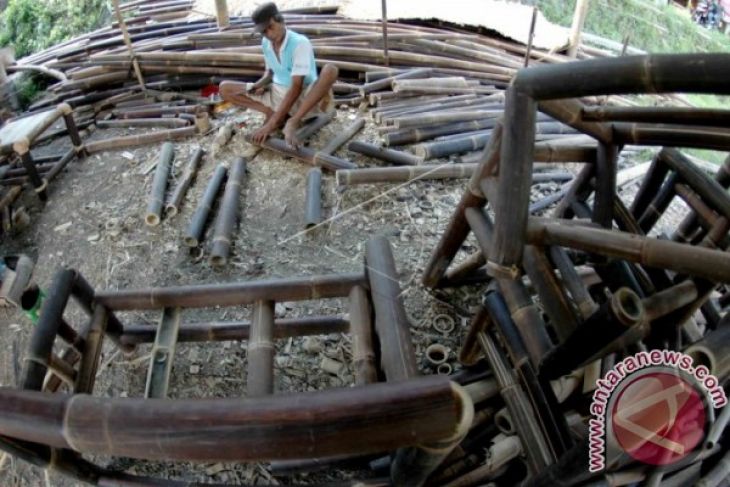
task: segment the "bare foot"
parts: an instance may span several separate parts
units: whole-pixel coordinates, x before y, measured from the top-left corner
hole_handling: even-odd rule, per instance
[[[285,125],[283,131],[284,136],[286,143],[293,147],[298,148],[302,143],[297,139],[296,135],[297,129],[299,128],[300,122],[293,119],[289,119]]]

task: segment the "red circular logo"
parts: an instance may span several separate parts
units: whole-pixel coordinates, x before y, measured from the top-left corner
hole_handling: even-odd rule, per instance
[[[612,409],[612,423],[614,435],[620,446],[635,459],[651,465],[665,465],[673,463],[689,455],[704,437],[707,414],[703,398],[693,385],[678,375],[666,372],[648,372],[628,381],[617,396]]]

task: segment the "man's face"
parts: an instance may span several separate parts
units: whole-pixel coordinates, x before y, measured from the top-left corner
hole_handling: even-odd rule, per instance
[[[285,33],[283,24],[277,22],[273,19],[270,19],[268,25],[265,30],[261,32],[262,35],[272,42],[277,42],[282,40]]]

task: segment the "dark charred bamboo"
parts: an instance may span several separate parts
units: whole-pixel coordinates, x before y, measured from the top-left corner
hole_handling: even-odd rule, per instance
[[[730,257],[725,253],[678,243],[584,226],[571,226],[538,218],[532,217],[529,224],[528,242],[538,245],[558,245],[618,258],[648,266],[673,270],[714,281],[725,282],[730,280]]]
[[[216,220],[212,243],[211,254],[210,261],[211,265],[218,267],[226,265],[230,251],[232,234],[238,220],[240,192],[246,173],[247,160],[241,157],[237,157],[233,162],[225,188]]]
[[[273,335],[275,339],[335,333],[347,333],[349,326],[349,322],[341,316],[313,316],[309,317],[276,319],[274,323]],[[184,323],[180,325],[178,336],[178,342],[231,341],[249,340],[251,323],[247,321],[237,322],[214,322]],[[123,343],[132,345],[142,343],[149,343],[155,340],[155,327],[148,325],[125,325],[123,335],[119,338]]]
[[[309,228],[319,224],[322,220],[321,193],[322,174],[320,168],[313,168],[308,171],[305,201],[305,227]]]
[[[80,364],[74,387],[74,393],[81,393],[92,394],[101,355],[103,335],[105,334],[108,323],[109,312],[102,306],[96,306],[91,321],[88,331],[84,337],[84,348],[82,352]]]
[[[560,278],[562,283],[570,294],[582,318],[585,319],[594,313],[597,307],[581,278],[577,272],[565,249],[553,245],[550,249],[550,256],[553,263],[560,273]]]
[[[331,122],[336,114],[336,111],[324,113],[318,115],[312,120],[300,128],[296,133],[296,138],[301,142],[308,140],[322,128]]]
[[[464,365],[468,366],[475,365],[479,360],[482,354],[482,350],[478,340],[479,333],[485,332],[491,324],[490,316],[485,307],[481,305],[473,316],[470,322],[467,334],[463,342],[459,355],[459,361]]]
[[[165,142],[162,147],[159,155],[148,201],[147,210],[145,217],[145,223],[150,226],[155,226],[159,225],[162,213],[165,192],[167,185],[167,180],[171,170],[174,153],[174,145],[170,142]]]
[[[85,149],[90,153],[99,152],[104,150],[117,149],[142,145],[191,136],[195,134],[195,126],[186,127],[138,135],[112,138],[85,144]]]
[[[373,336],[374,332],[371,308],[371,303],[365,290],[359,286],[354,286],[350,292],[349,298],[350,332],[352,336],[352,344],[353,366],[356,386],[377,382],[378,376]]]
[[[396,131],[383,135],[385,145],[389,146],[404,145],[427,140],[444,135],[458,134],[467,131],[473,131],[493,128],[495,123],[494,119],[481,120],[468,122],[462,122],[439,125],[432,127],[426,127]]]
[[[319,152],[330,155],[336,152],[340,147],[346,143],[360,131],[365,126],[365,119],[359,118],[343,131],[338,133],[334,138],[330,140],[324,148],[319,151]]]
[[[396,79],[402,80],[403,79],[426,78],[432,73],[432,68],[421,68],[419,69],[413,69],[400,74],[384,78],[364,84],[359,89],[361,94],[365,95],[371,92],[390,87],[393,80]]]
[[[366,271],[374,309],[376,331],[379,339],[381,351],[381,366],[388,381],[395,381],[404,380],[418,375],[414,349],[410,332],[410,324],[401,297],[401,291],[394,259],[389,242],[385,237],[379,236],[368,241],[366,249]]]
[[[718,109],[703,109],[684,107],[584,107],[581,115],[583,120],[594,121],[611,121],[657,123],[674,123],[688,125],[698,125],[727,127],[730,120],[730,111]]]
[[[524,251],[523,265],[533,287],[536,291],[553,328],[559,340],[563,342],[578,326],[578,318],[575,314],[565,290],[555,275],[551,264],[547,257],[543,248],[527,245]]]
[[[306,147],[301,147],[297,149],[292,147],[282,139],[270,137],[261,146],[265,148],[298,159],[311,165],[318,166],[333,171],[341,169],[352,169],[357,166],[349,161],[330,155],[321,153]],[[246,140],[252,144],[251,135],[247,135]]]
[[[399,165],[417,165],[423,162],[423,158],[415,156],[406,152],[383,148],[375,145],[360,141],[353,141],[348,144],[348,150],[366,155],[387,162]]]
[[[676,149],[665,148],[660,152],[661,160],[669,166],[696,192],[719,212],[725,217],[730,219],[730,198],[724,188],[719,183],[702,172]]]
[[[222,399],[160,400],[100,398],[83,395],[70,396],[0,389],[0,431],[13,438],[38,442],[59,448],[72,448],[78,452],[149,459],[215,461],[295,459],[304,451],[313,456],[371,453],[452,437],[464,420],[463,408],[452,384],[446,379],[429,377],[391,384],[375,384],[353,388],[341,388],[293,396],[283,395],[249,399]],[[151,450],[145,446],[151,439],[158,446]],[[232,433],[221,436],[221,428]],[[189,441],[180,441],[180,435],[185,436]],[[300,445],[295,449],[288,447],[293,444]]]
[[[571,372],[587,362],[607,344],[616,339],[629,329],[645,320],[645,310],[639,297],[632,291],[627,288],[621,288],[589,318],[568,338],[545,356],[540,365],[540,374],[547,379],[554,379]]]
[[[258,300],[269,299],[276,301],[295,301],[319,298],[346,297],[354,285],[365,285],[365,276],[359,273],[284,279],[276,279],[228,284],[214,284],[102,292],[97,293],[96,300],[111,310],[146,309],[157,309],[165,307],[199,307],[226,306],[250,304]]]
[[[511,269],[521,263],[529,206],[530,183],[532,160],[532,147],[535,135],[536,104],[533,99],[520,92],[514,83],[506,93],[504,125],[504,139],[501,145],[499,179],[497,200],[493,202],[495,210],[495,231],[493,241],[493,247],[489,260],[501,268]],[[522,70],[521,73],[531,70]]]
[[[219,165],[211,177],[201,200],[191,220],[184,237],[183,242],[190,247],[197,247],[202,239],[205,225],[223,181],[226,176],[227,170],[225,166]]]
[[[469,233],[469,226],[465,219],[464,210],[469,207],[483,207],[487,202],[479,187],[479,182],[493,171],[499,160],[500,147],[502,142],[502,125],[498,124],[495,128],[488,144],[483,151],[483,157],[469,183],[469,190],[465,191],[450,221],[448,226],[431,257],[424,273],[423,284],[431,288],[436,287]]]
[[[394,485],[400,485],[410,487],[419,487],[424,485],[429,477],[442,463],[464,438],[467,434],[474,415],[473,405],[468,396],[458,385],[452,385],[457,389],[461,402],[462,421],[457,428],[456,432],[449,438],[440,441],[427,443],[415,447],[398,449],[391,465],[391,480]]]
[[[516,382],[507,360],[487,333],[481,333],[477,336],[501,389],[501,394],[508,408],[515,425],[526,455],[529,469],[533,473],[539,472],[555,461],[547,442],[536,419],[535,412],[524,392]]]
[[[394,183],[418,180],[453,179],[461,179],[471,177],[477,168],[477,164],[446,164],[437,166],[413,166],[353,169],[349,170],[338,170],[336,173],[337,185],[342,186],[377,183]]]
[[[76,276],[75,272],[69,268],[56,273],[43,304],[39,320],[31,337],[28,356],[27,355],[23,376],[22,389],[39,391],[43,388],[43,383],[49,364],[54,342],[61,322],[64,310],[71,294],[73,282]]]
[[[661,217],[669,206],[676,195],[675,186],[679,180],[678,173],[672,173],[660,188],[656,195],[638,219],[637,222],[643,234],[647,234]]]
[[[106,120],[101,120],[94,123],[99,128],[133,127],[161,127],[178,128],[188,126],[190,123],[185,120],[177,118],[140,118],[136,119]]]
[[[171,217],[177,214],[183,199],[192,181],[197,173],[200,162],[204,154],[202,147],[197,147],[190,159],[181,178],[172,193],[165,206],[165,212],[168,217]]]
[[[255,303],[253,309],[253,316],[251,328],[251,335],[248,346],[248,364],[247,397],[255,397],[273,394],[274,390],[274,346],[273,339],[274,317],[274,301],[259,300]]]
[[[730,132],[723,130],[706,127],[682,126],[670,127],[635,124],[615,123],[614,128],[614,140],[615,144],[632,145],[670,145],[679,147],[700,148],[718,150],[727,150],[730,146]]]
[[[595,176],[596,180],[596,186],[592,219],[593,222],[605,228],[611,229],[613,222],[613,212],[616,189],[616,180],[618,149],[616,145],[611,144],[599,143],[598,146]]]
[[[32,184],[36,193],[41,201],[47,201],[47,182],[42,179],[39,174],[31,155],[30,151],[26,149],[24,152],[18,152],[18,148],[14,149],[19,153],[21,162],[26,170],[28,178]]]

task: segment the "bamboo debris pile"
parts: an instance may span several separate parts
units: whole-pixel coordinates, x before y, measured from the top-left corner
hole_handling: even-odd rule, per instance
[[[712,177],[695,166],[679,149],[664,147],[657,154],[634,199],[627,205],[616,190],[617,159],[624,144],[685,146],[728,150],[717,136],[727,111],[708,112],[700,109],[591,108],[580,101],[580,97],[612,94],[690,92],[728,93],[723,74],[730,55],[658,55],[587,61],[569,66],[542,66],[520,71],[505,93],[504,115],[496,123],[464,193],[424,272],[423,283],[430,288],[483,283],[485,291],[481,308],[474,314],[459,356],[464,365],[487,364],[495,375],[506,408],[494,415],[499,432],[518,441],[514,446],[503,437],[494,443],[496,458],[474,461],[468,452],[439,478],[454,486],[494,480],[503,466],[522,462],[514,457],[524,455],[528,485],[574,485],[620,475],[654,485],[691,485],[711,480],[697,466],[727,473],[719,449],[699,443],[696,448],[703,453],[670,467],[636,469],[631,462],[606,463],[608,469],[593,473],[588,470],[589,436],[588,424],[600,386],[597,382],[640,351],[669,350],[686,353],[716,377],[707,392],[710,409],[726,403],[730,366],[718,356],[727,352],[727,313],[715,297],[726,294],[730,278],[729,235],[730,195],[730,157]],[[591,151],[571,160],[583,164],[579,174],[558,199],[551,217],[531,217],[530,191],[535,163],[544,160],[537,141],[541,123],[538,110],[596,140]],[[691,210],[670,238],[660,239],[649,236],[673,200],[682,199]],[[468,234],[475,235],[480,250],[455,267],[450,265]],[[709,427],[710,435],[722,436],[727,420]],[[692,67],[698,64],[713,64],[701,77]],[[702,137],[692,126],[702,124]],[[484,210],[489,204],[495,217]],[[603,436],[600,441],[618,441]]]

